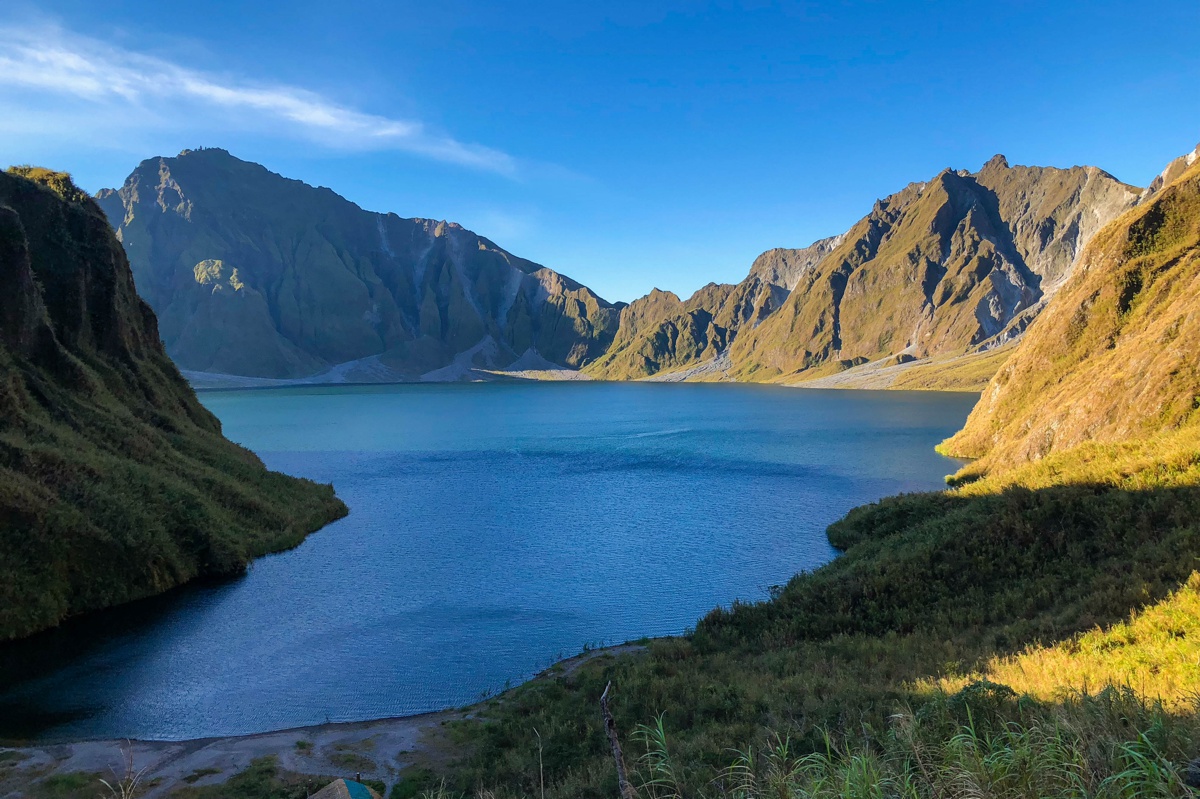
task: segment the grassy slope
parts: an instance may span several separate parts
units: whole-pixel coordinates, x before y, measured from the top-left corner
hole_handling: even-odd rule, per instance
[[[900,795],[1184,795],[1180,768],[1197,753],[1200,731],[1194,704],[1200,647],[1188,609],[1195,604],[1195,564],[1200,555],[1200,427],[1174,410],[1198,388],[1194,374],[1182,369],[1167,385],[1129,379],[1116,400],[1131,419],[1123,439],[1115,434],[1051,450],[1039,461],[992,463],[966,470],[975,480],[948,492],[891,498],[853,511],[828,532],[844,556],[813,573],[798,575],[772,601],[712,612],[685,638],[652,642],[646,654],[595,661],[562,680],[533,683],[500,698],[456,732],[469,753],[448,776],[450,791],[501,785],[506,793],[536,793],[540,736],[549,796],[612,796],[617,786],[595,701],[610,679],[615,690],[614,713],[633,761],[641,745],[633,731],[662,715],[672,773],[641,791],[652,796],[703,793],[739,794],[738,774],[767,783],[789,758],[757,758],[739,773],[733,750],[789,739],[791,757],[815,752],[776,795]],[[1188,301],[1200,238],[1190,233],[1200,211],[1183,204],[1191,189],[1179,182],[1102,233],[1089,256],[1090,268],[1064,289],[1012,358],[1018,364],[1030,364],[1031,352],[1054,352],[1062,310],[1095,295],[1080,286],[1125,286],[1122,335],[1134,342],[1159,329],[1163,315],[1180,320],[1169,341],[1188,342],[1198,328],[1171,303]],[[1110,396],[1084,402],[1093,362],[1091,355],[997,377],[990,390],[1017,373],[1044,392],[1054,385],[1086,412]],[[652,731],[642,777],[663,777],[659,746]],[[975,681],[981,676],[1010,679],[1033,698]],[[1144,388],[1161,389],[1157,404],[1138,404]],[[1099,331],[1115,318],[1093,301]],[[1153,665],[1159,672],[1150,682],[1138,678]],[[1069,404],[1051,407],[1069,418]],[[1163,220],[1159,233],[1146,220]],[[1096,333],[1083,328],[1076,342]]]
[[[971,352],[922,360],[901,362],[894,356],[816,378],[811,376],[820,370],[811,370],[798,380],[793,376],[778,379],[774,382],[804,387],[882,390],[919,390],[981,392],[1013,352],[1015,344],[1010,344],[982,352]]]
[[[0,174],[0,206],[7,207],[0,232],[0,265],[8,298],[19,297],[24,306],[2,308],[0,351],[0,641],[52,626],[69,616],[158,593],[197,577],[240,572],[252,557],[298,544],[307,534],[346,512],[329,487],[267,471],[255,455],[223,438],[217,420],[200,403],[161,348],[153,314],[137,297],[123,252],[101,212],[63,176],[36,170],[29,179]],[[24,291],[15,291],[13,281],[24,279]]]
[[[1193,572],[1183,587],[1163,601],[1131,614],[1129,620],[1107,628],[1099,627],[1054,646],[1034,646],[1014,656],[995,658],[975,673],[938,680],[935,688],[953,692],[981,679],[1006,685],[1021,693],[1053,701],[1072,691],[1087,691],[1110,685],[1126,687],[1179,712],[1192,710],[1200,680],[1200,572]]]
[[[981,391],[1010,356],[1013,348],[1006,346],[980,353],[972,353],[945,360],[937,360],[916,366],[901,373],[888,388],[898,390]]]
[[[964,477],[1010,466],[1089,441],[1119,441],[1195,424],[1194,413],[1200,402],[1200,373],[1195,356],[1200,350],[1200,327],[1193,322],[1200,305],[1200,164],[1196,164],[1175,182],[1095,236],[1084,257],[1079,274],[1032,325],[1022,346],[996,377],[962,431],[945,443],[946,452],[980,459],[964,472]]]

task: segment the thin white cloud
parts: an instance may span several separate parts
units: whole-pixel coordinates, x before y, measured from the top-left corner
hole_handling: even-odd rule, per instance
[[[77,35],[51,24],[34,27],[0,25],[0,90],[23,92],[23,101],[39,105],[27,107],[29,123],[40,116],[58,116],[72,100],[87,107],[76,109],[85,121],[89,116],[103,116],[107,128],[116,114],[136,125],[153,119],[154,124],[185,127],[202,119],[205,125],[222,125],[230,129],[269,129],[277,135],[307,139],[333,149],[368,150],[400,150],[443,161],[506,174],[515,173],[515,160],[505,153],[429,131],[421,123],[365,113],[337,103],[317,93],[293,86],[260,84],[198,70],[157,57],[118,48],[89,37]],[[23,108],[0,109],[10,115],[22,113]]]

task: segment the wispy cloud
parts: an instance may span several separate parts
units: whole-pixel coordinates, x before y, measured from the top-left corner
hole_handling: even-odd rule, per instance
[[[39,119],[64,119],[63,105],[82,105],[80,115],[124,114],[133,125],[152,119],[155,124],[185,127],[203,118],[205,125],[219,124],[231,129],[268,129],[276,135],[309,140],[331,149],[405,151],[433,159],[506,174],[515,173],[515,159],[502,152],[431,131],[419,122],[366,113],[340,104],[320,94],[295,86],[265,83],[203,71],[154,56],[115,47],[93,38],[72,33],[56,25],[33,26],[0,25],[0,90],[20,91],[26,100],[41,98],[39,107],[29,106],[23,122],[14,119],[9,123],[27,129]],[[23,113],[21,108],[0,109],[10,115]]]

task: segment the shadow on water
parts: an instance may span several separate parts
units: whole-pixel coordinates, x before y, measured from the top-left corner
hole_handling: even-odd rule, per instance
[[[23,686],[44,676],[68,668],[120,640],[146,636],[170,623],[181,609],[218,595],[245,579],[244,574],[227,578],[204,580],[175,588],[163,594],[68,620],[56,627],[20,640],[0,642],[0,739],[19,740],[42,738],[49,731],[72,722],[88,719],[104,709],[101,705],[79,707],[68,710],[49,709],[37,698],[23,698],[21,690]]]

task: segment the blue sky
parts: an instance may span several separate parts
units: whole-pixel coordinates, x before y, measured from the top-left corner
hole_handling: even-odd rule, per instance
[[[0,160],[68,169],[87,190],[119,185],[140,159],[197,146],[220,146],[290,177],[328,186],[368,209],[459,221],[514,252],[569,274],[611,300],[630,300],[658,286],[686,296],[707,282],[740,280],[759,251],[776,246],[801,246],[849,227],[878,198],[947,167],[975,169],[997,151],[1016,164],[1094,164],[1142,186],[1171,159],[1200,141],[1199,2],[711,2],[329,2],[182,3],[63,0],[9,1],[0,17]]]

